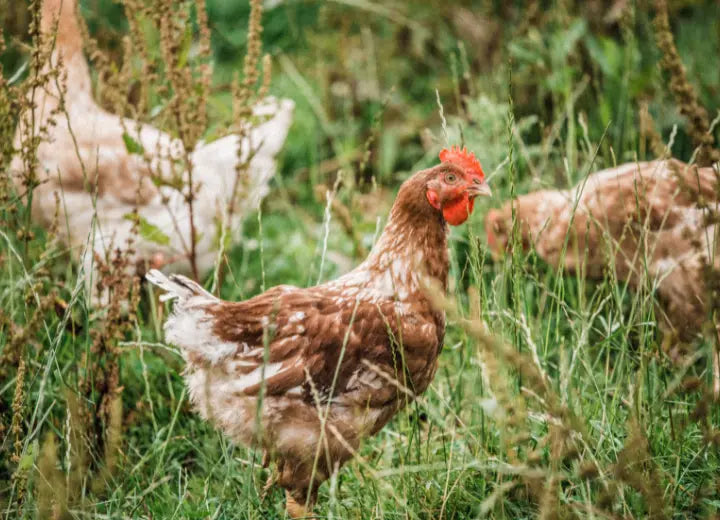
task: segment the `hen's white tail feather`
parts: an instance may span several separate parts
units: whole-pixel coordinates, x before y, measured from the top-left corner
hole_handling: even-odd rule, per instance
[[[177,298],[181,301],[184,301],[195,296],[202,296],[214,300],[217,298],[207,291],[198,283],[182,275],[174,274],[167,276],[158,270],[154,269],[146,274],[145,279],[167,292],[161,296],[159,300],[165,301]]]
[[[238,344],[231,342],[226,342],[216,336],[213,330],[214,318],[208,313],[207,308],[221,301],[197,283],[181,275],[172,274],[168,276],[157,270],[153,269],[146,274],[145,279],[167,292],[161,296],[161,300],[178,299],[176,305],[164,324],[165,336],[166,341],[180,348],[187,360],[203,360],[215,364],[238,351]]]

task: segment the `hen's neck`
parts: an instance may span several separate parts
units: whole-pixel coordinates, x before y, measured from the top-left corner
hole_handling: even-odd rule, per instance
[[[437,167],[418,172],[404,182],[398,193],[385,229],[366,260],[354,270],[330,283],[341,288],[344,296],[374,300],[390,298],[402,301],[419,297],[423,293],[424,279],[431,278],[439,282],[446,290],[449,266],[447,247],[447,226],[440,212],[431,206],[426,199],[427,183],[438,174]]]
[[[430,207],[424,199],[424,195],[417,195],[414,190],[401,189],[391,211],[389,220],[381,236],[365,261],[356,271],[366,276],[354,276],[350,279],[365,280],[366,287],[403,300],[422,291],[422,277],[429,277],[439,281],[446,289],[449,264],[447,248],[447,226],[441,215]]]
[[[54,39],[56,47],[64,49],[67,54],[82,51],[83,45],[83,39],[77,12],[77,0],[43,0],[41,16],[41,31],[45,37]]]
[[[447,227],[440,217],[427,222],[419,222],[409,216],[391,214],[391,218],[385,228],[381,236],[368,257],[365,263],[368,268],[380,271],[390,269],[394,270],[404,269],[408,274],[423,275],[436,279],[446,286],[449,263],[447,249]],[[403,273],[399,272],[394,274],[400,275]]]
[[[41,15],[41,30],[43,37],[48,39],[53,46],[52,54],[49,60],[44,66],[43,72],[47,73],[61,67],[67,82],[68,90],[75,92],[79,90],[90,92],[90,78],[89,69],[83,53],[83,38],[78,16],[76,0],[44,0]],[[50,91],[57,95],[54,81],[51,81]]]

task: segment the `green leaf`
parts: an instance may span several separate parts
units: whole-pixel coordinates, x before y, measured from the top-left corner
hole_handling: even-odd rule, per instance
[[[29,446],[27,451],[21,458],[19,462],[18,469],[20,471],[26,471],[30,469],[34,463],[38,453],[38,442],[36,438]]]
[[[133,213],[129,213],[123,216],[127,220],[138,223],[138,231],[141,237],[147,240],[160,245],[167,246],[170,242],[170,238],[156,226],[148,221],[143,217]]]
[[[232,245],[232,230],[228,229],[223,237],[222,223],[219,218],[214,219],[215,227],[215,235],[213,239],[213,247],[219,250],[229,251]],[[200,239],[199,236],[195,238],[199,243]]]
[[[184,36],[179,49],[177,52],[178,57],[177,66],[179,68],[183,68],[187,65],[189,56],[190,56],[191,46],[193,41],[192,36],[192,28],[189,23],[186,28]]]
[[[17,70],[7,81],[8,85],[12,86],[12,85],[20,80],[27,69],[29,65],[29,60],[26,60]]]
[[[131,136],[125,132],[121,135],[123,140],[127,151],[131,154],[143,155],[145,151],[143,146]]]

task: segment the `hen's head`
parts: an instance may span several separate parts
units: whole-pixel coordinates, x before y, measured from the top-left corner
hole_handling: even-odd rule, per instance
[[[428,171],[425,184],[425,198],[433,209],[441,212],[445,221],[452,225],[456,226],[465,222],[474,209],[474,198],[480,195],[489,196],[491,191],[485,180],[484,174],[479,162],[472,153],[458,147],[451,147],[440,152],[439,156],[442,163]]]
[[[453,147],[440,153],[441,164],[418,172],[404,182],[401,187],[390,215],[390,220],[396,222],[405,221],[414,226],[420,225],[424,222],[441,221],[455,226],[464,223],[472,212],[475,198],[481,195],[489,196],[491,192],[485,180],[481,166],[473,154],[464,149]]]

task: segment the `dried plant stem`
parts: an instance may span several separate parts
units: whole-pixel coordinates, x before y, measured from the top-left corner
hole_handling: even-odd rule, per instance
[[[197,230],[195,222],[195,208],[194,204],[195,196],[195,189],[193,183],[193,164],[189,153],[185,153],[185,164],[187,168],[188,184],[186,191],[185,199],[188,207],[190,223],[190,247],[189,260],[192,272],[195,279],[199,279],[199,272],[197,264]]]
[[[232,89],[234,131],[241,141],[247,137],[251,128],[251,120],[253,113],[253,103],[256,98],[262,99],[268,94],[272,72],[272,61],[269,55],[262,56],[262,83],[256,95],[252,95],[255,91],[260,74],[258,70],[262,48],[262,13],[263,9],[261,0],[250,0],[250,15],[248,23],[248,35],[247,52],[244,58],[242,82],[236,79]],[[230,228],[237,210],[237,200],[241,193],[253,152],[246,157],[242,157],[242,145],[237,150],[238,157],[233,184],[225,212],[226,226]],[[224,277],[224,261],[217,266],[218,291]],[[234,232],[231,228],[227,232]]]
[[[675,98],[681,112],[688,120],[689,125],[688,130],[693,141],[698,150],[696,161],[699,166],[708,166],[715,162],[720,161],[720,152],[714,146],[714,138],[710,131],[710,126],[708,114],[704,107],[700,104],[692,84],[688,81],[687,74],[675,44],[669,21],[668,9],[666,0],[655,0],[656,14],[654,22],[656,42],[662,53],[661,65],[670,77],[670,88]]]
[[[12,416],[11,431],[14,436],[14,448],[12,457],[12,461],[17,464],[17,468],[13,475],[13,483],[15,490],[17,505],[17,511],[21,512],[24,501],[25,495],[26,470],[20,465],[23,447],[23,422],[24,390],[26,370],[26,365],[25,360],[21,358],[17,369],[15,385],[15,391],[12,403]]]
[[[649,109],[647,101],[641,101],[639,111],[640,133],[641,140],[640,144],[641,148],[641,157],[645,157],[645,151],[646,141],[649,140],[650,145],[650,149],[654,157],[660,159],[665,158],[666,154],[666,148],[661,135],[657,130]]]

